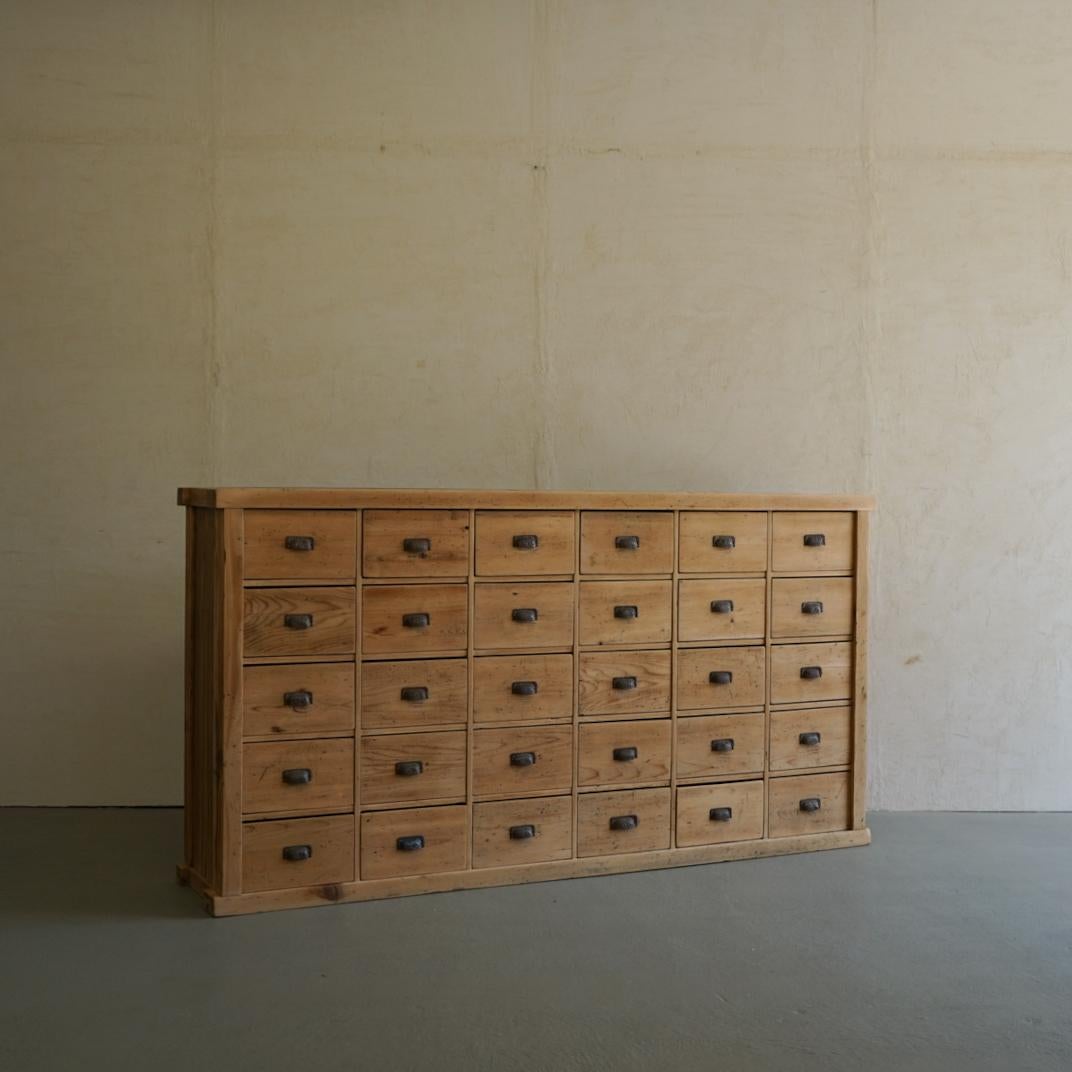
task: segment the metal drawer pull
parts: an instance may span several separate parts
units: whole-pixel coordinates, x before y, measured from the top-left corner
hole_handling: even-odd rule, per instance
[[[538,536],[534,534],[514,535],[512,542],[513,548],[521,550],[537,550],[539,542]]]
[[[798,738],[800,746],[815,746],[821,744],[821,733],[814,731],[810,731],[801,733]]]
[[[807,666],[800,669],[800,678],[807,680],[815,680],[820,679],[823,675],[822,666]]]
[[[640,545],[640,538],[635,535],[623,535],[615,537],[615,548],[622,550],[638,550]]]
[[[315,546],[315,540],[313,536],[290,535],[285,537],[284,541],[284,545],[287,550],[303,552],[309,552],[314,550]]]
[[[733,812],[731,807],[716,807],[709,810],[709,821],[724,822],[731,820]]]
[[[721,549],[734,549],[736,545],[735,535],[715,535],[712,539],[712,546]]]
[[[821,615],[824,611],[824,607],[822,601],[808,601],[801,604],[801,612],[806,615]]]
[[[716,600],[711,602],[710,609],[712,613],[723,614],[732,613],[734,609],[734,602],[731,600]]]
[[[299,845],[285,846],[282,850],[282,858],[287,861],[294,862],[299,862],[309,860],[313,854],[312,846],[307,844]]]
[[[298,691],[285,692],[283,698],[284,705],[290,707],[297,712],[306,710],[313,705],[313,694],[307,690],[296,690]]]
[[[396,839],[396,850],[403,852],[419,851],[425,847],[425,838],[421,835],[414,835],[400,837]]]
[[[717,685],[724,685],[731,684],[733,679],[733,674],[729,671],[711,671],[709,675],[709,683]]]
[[[803,544],[807,547],[823,547],[826,543],[825,534],[805,534],[803,537]]]
[[[516,681],[511,684],[511,694],[521,696],[531,696],[537,694],[538,690],[538,683],[535,681]]]
[[[805,798],[800,800],[799,807],[802,812],[811,813],[818,812],[821,808],[821,799],[817,797]]]
[[[511,613],[511,617],[513,621],[523,623],[532,623],[538,620],[538,608],[514,608]]]
[[[622,762],[636,760],[638,756],[638,749],[634,746],[620,747],[614,748],[612,754],[614,760]]]
[[[400,761],[395,763],[395,774],[399,776],[415,776],[423,773],[423,762],[418,760]]]
[[[296,768],[282,770],[282,780],[285,784],[292,785],[306,785],[311,783],[313,779],[313,773],[311,769],[307,768]]]
[[[619,619],[636,619],[638,616],[638,607],[635,605],[618,605],[614,607],[613,614],[614,618]]]
[[[611,817],[609,821],[609,829],[617,831],[626,831],[636,829],[639,821],[638,816],[634,815],[627,815]]]
[[[424,555],[429,553],[431,549],[431,539],[422,537],[416,538],[403,538],[403,551],[406,553]]]
[[[407,613],[402,616],[402,625],[406,628],[422,628],[430,626],[430,614],[423,612]]]
[[[715,739],[710,742],[711,751],[720,753],[733,752],[735,745],[735,739]]]
[[[636,689],[638,684],[636,676],[622,676],[612,678],[612,688],[616,690],[624,691]]]
[[[524,840],[534,838],[537,832],[535,825],[531,824],[523,824],[509,827],[509,838],[513,840]]]
[[[427,687],[423,686],[410,686],[401,688],[400,697],[402,701],[410,703],[422,703],[428,700],[429,696],[429,691]]]
[[[510,765],[516,767],[527,767],[534,766],[537,761],[537,757],[535,753],[531,751],[517,752],[510,754]]]
[[[302,630],[312,628],[314,623],[314,618],[312,614],[306,613],[293,613],[284,615],[284,626],[289,629]]]

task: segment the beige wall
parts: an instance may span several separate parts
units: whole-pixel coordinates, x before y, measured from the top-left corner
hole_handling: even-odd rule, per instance
[[[0,530],[5,608],[0,803],[174,803],[180,798],[182,519],[172,497],[179,482],[852,491],[877,493],[872,741],[877,808],[1072,808],[1072,486],[1072,8],[1039,0],[462,0],[418,3],[399,0],[6,0],[0,7],[3,165],[2,315],[6,516]]]

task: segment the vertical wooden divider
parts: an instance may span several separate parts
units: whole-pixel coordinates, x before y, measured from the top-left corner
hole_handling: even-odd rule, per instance
[[[670,740],[671,756],[670,771],[671,847],[677,847],[677,727],[678,717],[677,710],[679,615],[679,583],[680,577],[679,544],[680,512],[676,509],[673,513],[673,550],[671,587],[671,673],[670,722],[671,736]]]
[[[765,655],[765,679],[764,700],[765,742],[763,772],[763,838],[769,837],[769,808],[770,768],[771,712],[772,650],[773,646],[772,629],[773,587],[773,525],[774,511],[767,511],[767,559],[765,577],[765,596],[766,606],[764,639]]]
[[[354,685],[354,880],[358,880],[360,872],[361,822],[361,752],[363,743],[362,732],[362,667],[363,559],[363,511],[357,510],[355,514],[356,531],[355,536],[354,588],[355,594]]]
[[[869,611],[870,591],[868,557],[870,530],[870,514],[866,511],[858,511],[855,516],[855,630],[853,642],[854,670],[852,754],[852,828],[858,830],[866,828],[867,796],[867,734]]]
[[[577,858],[578,852],[579,768],[580,739],[579,734],[580,626],[581,541],[581,511],[577,510],[573,512],[574,535],[574,553],[573,600],[574,613],[573,654],[572,734],[573,754],[573,772],[571,792],[572,802],[571,858]]]
[[[474,730],[475,633],[475,597],[476,577],[475,548],[475,508],[469,510],[467,594],[467,652],[466,657],[467,687],[466,740],[466,820],[467,828],[465,869],[471,869],[474,853],[475,819],[473,780]]]
[[[219,829],[219,853],[217,873],[220,878],[220,892],[225,895],[239,893],[241,889],[242,835],[242,707],[243,647],[243,510],[231,507],[222,511],[222,525],[218,530],[216,551],[218,576],[223,580],[218,608],[221,668],[218,719],[220,730],[220,761],[218,769]]]

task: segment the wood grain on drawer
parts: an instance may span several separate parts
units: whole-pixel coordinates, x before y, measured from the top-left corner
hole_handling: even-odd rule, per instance
[[[360,768],[360,795],[362,804],[374,804],[464,797],[466,790],[466,731],[459,730],[364,736],[361,743]]]
[[[572,574],[576,571],[575,514],[567,511],[478,511],[476,515],[475,554],[476,572],[479,576]]]
[[[465,651],[468,641],[468,588],[463,584],[366,585],[362,591],[362,649],[365,654],[378,654]]]
[[[360,875],[362,881],[463,870],[466,864],[467,810],[464,804],[367,813],[361,816]]]
[[[748,578],[741,579],[725,578],[721,579],[687,579],[679,581],[679,639],[683,641],[763,639],[765,635],[766,615],[766,579]]]
[[[677,778],[682,779],[706,777],[715,778],[722,776],[763,771],[766,747],[765,716],[761,713],[682,717],[677,720]]]
[[[479,649],[515,649],[572,646],[574,631],[574,586],[572,582],[533,582],[529,583],[481,583],[476,585],[474,617],[474,646]]]
[[[616,512],[586,511],[581,514],[581,572],[588,574],[670,573],[673,568],[673,514],[668,512],[642,511],[620,511]]]
[[[481,656],[475,660],[473,685],[474,693],[473,715],[476,723],[551,720],[571,720],[573,712],[573,656],[564,654]]]
[[[682,649],[678,652],[678,708],[682,710],[715,709],[758,706],[765,702],[766,653],[762,646]]]
[[[669,712],[671,689],[671,654],[667,651],[583,652],[579,657],[579,711],[582,716],[609,715],[665,714]]]
[[[669,720],[614,721],[582,724],[579,728],[579,751],[578,784],[582,786],[614,786],[669,780],[671,761],[671,725]]]
[[[304,663],[250,667],[244,667],[242,695],[244,736],[353,732],[354,727],[354,668],[352,664],[332,663]]]
[[[850,824],[850,777],[847,772],[775,778],[768,782],[769,801],[768,810],[769,837],[784,837],[848,829]]]
[[[473,868],[501,867],[544,861],[569,859],[572,854],[572,796],[559,796],[474,804],[473,812]]]
[[[669,643],[671,636],[672,606],[672,582],[668,580],[631,580],[627,581],[583,581],[580,586],[580,645]]]
[[[776,704],[833,700],[851,698],[853,682],[853,644],[848,642],[783,645],[772,646],[771,689],[771,702]]]
[[[242,810],[245,815],[288,812],[299,813],[340,811],[352,809],[354,801],[354,747],[352,739],[276,741],[244,744],[242,754]]]
[[[714,785],[702,785],[682,787],[677,790],[677,813],[676,842],[679,847],[693,846],[759,839],[763,836],[764,786],[763,781],[741,781]]]
[[[373,578],[392,577],[406,578],[413,577],[462,576],[469,573],[469,512],[465,510],[366,510],[364,514],[363,535],[363,571],[365,576]]]
[[[357,515],[355,511],[309,510],[245,510],[243,516],[243,556],[244,574],[247,579],[354,579],[357,568],[356,545]]]
[[[789,711],[775,711],[771,713],[770,769],[776,771],[828,766],[849,765],[851,758],[852,709],[848,707],[828,707]]]
[[[855,551],[854,542],[855,514],[848,512],[778,512],[774,514],[772,561],[774,571],[847,571],[853,568]]]
[[[353,654],[355,642],[355,591],[353,587],[248,588],[243,593],[244,615],[243,653],[250,657],[267,656]]]
[[[475,795],[484,796],[499,795],[506,796],[571,788],[573,773],[573,727],[538,726],[534,727],[477,729],[473,735],[473,790]]]
[[[854,580],[850,578],[775,578],[772,583],[772,637],[786,637],[826,636],[852,634],[854,629]]]
[[[468,716],[468,669],[465,659],[414,659],[410,660],[366,663],[362,666],[361,723],[363,730],[465,723]]]
[[[682,511],[679,518],[679,568],[681,572],[765,572],[767,568],[767,514],[756,512],[734,512]]]
[[[242,830],[242,891],[248,893],[269,890],[350,882],[355,879],[355,821],[352,815],[244,823]]]
[[[670,846],[671,788],[648,788],[644,789],[582,794],[578,799],[577,854],[581,857],[595,856],[666,849]]]

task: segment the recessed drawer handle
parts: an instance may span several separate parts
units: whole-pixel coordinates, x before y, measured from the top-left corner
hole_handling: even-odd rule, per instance
[[[307,690],[296,690],[298,691],[285,692],[283,696],[284,705],[290,707],[297,712],[304,711],[313,705],[313,694]]]
[[[538,620],[538,608],[514,608],[511,613],[511,617],[513,621],[523,623],[532,623]]]
[[[821,744],[821,733],[814,731],[800,733],[798,740],[800,745],[805,746],[815,746]]]
[[[284,626],[289,629],[298,630],[304,630],[312,628],[314,623],[314,618],[312,614],[306,613],[293,613],[284,615]]]
[[[824,611],[824,607],[822,601],[806,601],[801,604],[801,612],[806,615],[822,615]]]
[[[815,680],[820,679],[823,675],[822,666],[807,666],[800,669],[800,678],[807,680]]]
[[[400,696],[402,701],[410,703],[421,703],[426,702],[429,698],[429,691],[427,687],[423,686],[410,686],[401,688]]]
[[[395,775],[408,777],[423,774],[423,762],[418,760],[400,761],[395,763]]]
[[[640,545],[640,540],[639,536],[633,535],[620,535],[615,538],[615,548],[622,550],[638,550]]]
[[[419,851],[425,847],[425,838],[421,835],[413,835],[400,837],[396,839],[396,851],[407,852]]]
[[[516,681],[511,684],[511,694],[521,696],[529,696],[536,695],[538,691],[538,683],[535,681]]]
[[[731,671],[711,671],[709,675],[709,683],[717,685],[727,685],[732,683],[733,675]]]
[[[531,751],[526,751],[522,752],[510,753],[510,765],[516,767],[527,767],[534,766],[537,761],[537,757],[535,753]]]
[[[807,547],[823,547],[826,543],[825,534],[820,533],[818,534],[805,534],[803,537],[803,544]]]
[[[720,753],[733,752],[735,745],[735,739],[715,739],[710,742],[711,751]]]
[[[424,628],[430,626],[430,614],[423,612],[407,613],[402,616],[402,625],[406,628]]]
[[[731,600],[716,600],[711,602],[710,607],[711,612],[717,614],[725,614],[732,613],[734,609],[734,602]]]
[[[633,676],[622,676],[612,678],[612,688],[621,691],[626,691],[636,689],[638,685],[637,677]]]
[[[821,808],[821,799],[817,797],[800,799],[799,804],[799,808],[802,812],[811,813],[818,812]]]
[[[538,535],[533,534],[522,534],[513,536],[512,544],[515,549],[524,550],[537,550],[539,543]]]
[[[429,553],[431,549],[431,539],[423,537],[404,538],[402,544],[404,553],[424,555]]]
[[[614,618],[619,619],[634,619],[638,618],[638,607],[635,605],[618,605],[614,607],[613,614]]]
[[[523,824],[509,827],[509,838],[513,840],[524,840],[534,838],[537,832],[535,825],[531,824]]]
[[[293,551],[304,552],[309,552],[314,550],[315,546],[315,538],[312,536],[290,535],[285,537],[284,542],[285,549]]]
[[[299,845],[285,846],[282,850],[282,858],[287,861],[294,862],[300,862],[308,860],[312,857],[313,853],[312,846],[307,844]]]
[[[623,762],[636,760],[638,757],[638,749],[634,746],[620,747],[614,748],[612,754],[615,761]]]
[[[285,784],[292,785],[306,785],[311,783],[313,779],[313,773],[311,769],[307,768],[296,768],[282,770],[282,780]]]
[[[733,813],[731,807],[716,807],[709,810],[709,821],[724,822],[731,820]]]
[[[638,816],[634,815],[627,815],[611,817],[609,821],[609,829],[617,831],[626,831],[636,829],[639,823]]]
[[[712,539],[712,546],[721,549],[734,549],[736,545],[735,535],[715,535]]]

